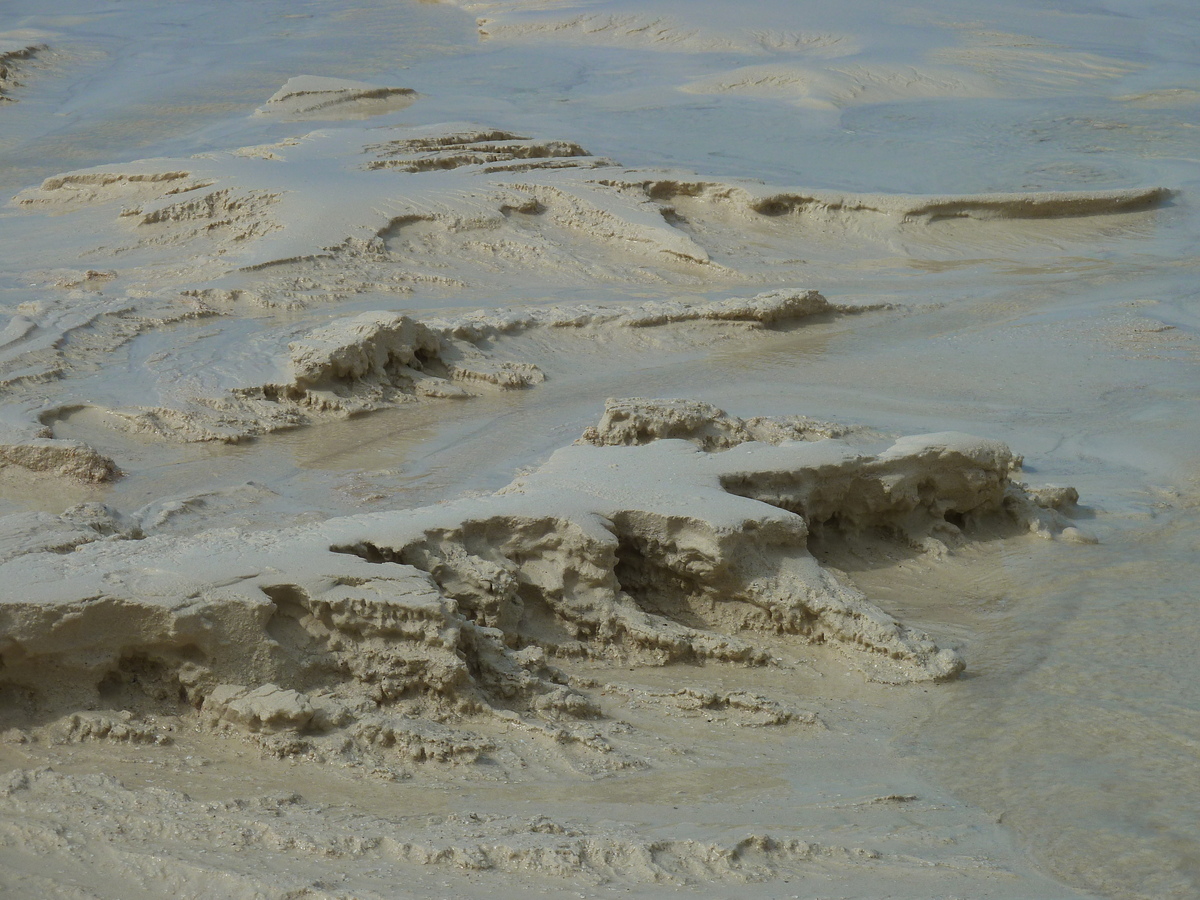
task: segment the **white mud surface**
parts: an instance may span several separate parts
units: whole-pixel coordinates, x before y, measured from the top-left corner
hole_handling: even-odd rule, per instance
[[[6,898],[116,898],[749,897],[1187,898],[1200,892],[1196,569],[1200,403],[1195,134],[1200,125],[1199,28],[1187,4],[966,5],[940,0],[907,10],[868,0],[826,4],[584,0],[226,4],[15,0],[0,40],[0,887]]]

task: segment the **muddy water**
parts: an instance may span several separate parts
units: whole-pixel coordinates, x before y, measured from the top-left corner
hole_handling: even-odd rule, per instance
[[[1200,744],[1196,682],[1200,675],[1196,619],[1196,511],[1164,500],[1152,522],[1122,516],[1104,543],[1064,560],[1036,547],[1010,551],[1002,559],[1005,586],[979,620],[980,638],[971,642],[974,676],[954,686],[922,735],[909,746],[956,787],[1019,833],[1036,858],[1056,874],[1107,896],[1182,897],[1194,895],[1200,874],[1193,815],[1200,788],[1196,757]]]

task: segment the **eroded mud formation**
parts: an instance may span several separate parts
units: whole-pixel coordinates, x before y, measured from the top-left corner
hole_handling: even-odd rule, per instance
[[[32,252],[21,281],[47,289],[11,311],[0,337],[0,464],[100,483],[118,476],[120,461],[55,435],[55,421],[72,408],[95,407],[113,427],[190,441],[227,441],[423,397],[462,397],[487,386],[522,387],[542,379],[537,363],[485,344],[531,328],[599,329],[702,322],[777,328],[831,307],[807,291],[762,289],[811,282],[822,266],[843,267],[848,260],[895,260],[898,248],[915,265],[955,260],[1001,242],[1036,247],[1048,226],[1060,242],[1139,226],[1170,198],[1170,191],[1154,186],[1082,191],[947,195],[859,194],[709,178],[691,171],[627,168],[565,137],[535,135],[477,122],[371,127],[344,122],[272,143],[183,158],[148,159],[57,174],[13,197],[14,215],[69,216],[76,225],[68,242],[43,258]],[[398,109],[420,98],[408,88],[302,75],[289,80],[255,114],[287,120],[346,120]],[[608,309],[567,306],[438,321],[418,312],[429,300],[484,289],[512,297],[543,296],[608,285],[616,298],[742,295],[723,300],[670,301]],[[88,376],[141,339],[172,350],[147,354],[119,401],[87,382]],[[202,318],[222,339],[224,364],[214,366],[192,324]],[[316,311],[367,297],[379,311],[330,321]],[[46,401],[49,382],[57,382],[62,403]]]
[[[1070,526],[1052,507],[1075,501],[1070,489],[1033,494],[1011,479],[1019,461],[1000,443],[952,433],[904,438],[874,454],[811,432],[813,426],[793,421],[740,420],[691,401],[612,401],[590,440],[622,433],[613,420],[643,422],[643,433],[628,446],[570,445],[496,494],[421,509],[347,517],[278,532],[208,531],[192,537],[152,536],[100,506],[12,524],[0,579],[25,588],[0,600],[0,695],[7,724],[24,729],[54,728],[78,739],[157,740],[156,734],[128,716],[187,716],[208,727],[241,732],[271,752],[331,759],[474,760],[498,749],[475,723],[499,717],[519,727],[605,752],[605,739],[586,724],[604,713],[554,666],[554,659],[587,658],[658,664],[712,660],[748,665],[771,664],[756,634],[770,633],[845,649],[847,661],[878,681],[944,680],[958,675],[964,662],[953,649],[903,625],[817,561],[806,548],[810,527],[880,533],[917,552],[944,549],[977,523],[1023,523],[1050,536]],[[792,720],[765,699],[714,695],[674,697],[675,704],[748,709],[768,724]]]

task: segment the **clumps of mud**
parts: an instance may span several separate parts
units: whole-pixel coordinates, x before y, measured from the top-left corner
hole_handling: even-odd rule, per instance
[[[1074,487],[1055,486],[1031,487],[1019,482],[1015,491],[1005,498],[1006,507],[1014,518],[1026,524],[1030,532],[1042,538],[1051,539],[1059,537],[1071,543],[1090,544],[1098,542],[1091,533],[1072,524],[1070,514],[1076,510],[1080,496]]]
[[[601,446],[640,446],[655,440],[670,439],[688,440],[708,452],[726,449],[748,441],[777,444],[787,441],[837,438],[866,433],[862,428],[816,420],[805,416],[737,418],[705,402],[683,399],[609,398],[598,426],[589,426],[578,442]]]
[[[89,710],[69,714],[41,729],[41,734],[51,746],[97,742],[137,745],[164,746],[173,743],[172,733],[175,729],[175,723],[139,715],[127,710],[111,712]],[[27,743],[31,737],[18,728],[1,735],[0,739],[12,743]]]
[[[254,113],[258,116],[279,117],[286,121],[299,121],[316,119],[333,120],[361,119],[402,110],[413,103],[417,93],[408,88],[379,85],[343,79],[308,75],[292,77]]]
[[[75,509],[54,522],[27,522],[44,540],[16,541],[0,577],[24,590],[0,598],[0,684],[8,719],[38,739],[38,723],[81,710],[124,710],[135,716],[191,717],[209,729],[241,735],[268,753],[372,768],[396,778],[417,762],[466,763],[512,755],[508,732],[575,757],[581,770],[598,773],[643,765],[615,742],[603,702],[556,668],[555,658],[660,665],[717,661],[741,665],[770,665],[760,634],[840,649],[849,663],[879,682],[937,681],[956,677],[965,664],[957,652],[892,617],[808,552],[810,529],[881,535],[915,551],[943,551],[974,527],[1025,524],[1048,535],[1071,530],[1061,512],[1077,499],[1070,489],[1026,490],[1011,478],[1020,460],[998,442],[949,433],[904,438],[873,454],[833,438],[760,443],[745,423],[714,411],[709,424],[638,445],[566,447],[498,493],[416,510],[353,516],[278,532],[215,530],[188,536],[145,536],[103,508]],[[780,725],[812,719],[757,695],[686,690],[640,698],[748,725]],[[81,721],[69,727],[89,738],[127,731]],[[612,403],[643,416],[681,403]],[[700,449],[714,433],[723,436],[720,453]]]
[[[447,398],[471,395],[455,382],[482,382],[505,388],[520,388],[541,382],[544,376],[535,365],[492,360],[471,341],[455,340],[445,328],[431,327],[402,314],[368,313],[346,320],[340,320],[290,344],[290,382],[238,393],[245,398],[258,395],[277,402],[300,404],[314,408],[348,410],[373,409],[414,396]]]

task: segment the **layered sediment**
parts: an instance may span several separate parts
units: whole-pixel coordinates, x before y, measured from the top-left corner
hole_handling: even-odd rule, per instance
[[[1002,444],[958,434],[910,436],[874,453],[804,431],[796,422],[756,423],[778,442],[755,441],[748,425],[714,409],[685,429],[676,414],[686,401],[611,401],[606,419],[589,436],[611,434],[615,409],[657,421],[673,436],[617,446],[570,445],[498,493],[415,510],[360,515],[279,531],[215,530],[187,537],[145,535],[141,527],[102,507],[79,508],[58,518],[10,519],[0,578],[24,588],[0,599],[0,680],[9,722],[28,728],[80,710],[126,710],[56,726],[85,737],[131,734],[128,715],[184,717],[203,727],[240,733],[271,753],[403,767],[419,761],[470,762],[504,749],[477,724],[497,717],[602,755],[608,767],[633,765],[587,724],[604,711],[554,666],[554,659],[626,661],[657,665],[710,661],[757,666],[772,662],[756,632],[842,649],[848,662],[872,679],[893,682],[953,679],[965,665],[955,649],[901,623],[812,556],[806,545],[811,529],[879,534],[914,552],[944,549],[978,525],[1024,524],[1052,536],[1070,525],[1053,507],[1073,503],[1071,491],[1029,492],[1011,478],[1020,461]],[[761,696],[684,693],[676,705],[737,710],[775,726],[795,719]]]

